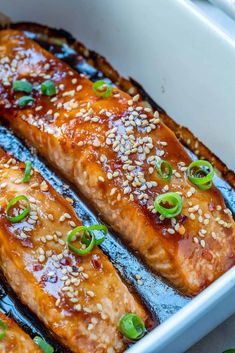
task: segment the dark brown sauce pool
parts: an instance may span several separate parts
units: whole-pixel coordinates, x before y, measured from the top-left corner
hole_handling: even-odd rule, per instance
[[[111,231],[109,235],[101,247],[108,256],[121,275],[125,282],[140,294],[141,298],[151,311],[158,322],[162,323],[188,303],[190,299],[183,296],[167,284],[159,277],[151,273],[138,258],[138,254],[131,253],[119,240]],[[59,177],[47,166],[45,162],[36,155],[31,153],[27,147],[4,126],[0,126],[0,146],[15,155],[15,157],[23,161],[27,160],[31,160],[33,164],[60,194],[71,197],[74,201],[74,208],[84,224],[98,223],[100,220],[92,211],[82,197],[78,196],[70,185],[66,183]],[[0,309],[8,315],[14,318],[22,328],[32,336],[39,335],[54,347],[56,353],[69,352],[57,343],[53,336],[27,307],[20,303],[1,274],[0,279]],[[35,40],[42,46],[62,60],[66,62],[79,72],[87,75],[91,80],[106,79],[103,73],[90,65],[67,44],[49,43],[45,40],[40,40],[40,35],[30,32],[25,32],[28,36]],[[235,193],[229,184],[218,177],[215,177],[214,183],[221,191],[229,208],[235,213]],[[142,284],[137,283],[135,277],[136,273],[142,276]],[[196,157],[188,151],[194,159]]]

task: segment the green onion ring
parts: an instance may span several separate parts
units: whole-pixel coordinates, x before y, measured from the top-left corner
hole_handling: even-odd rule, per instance
[[[171,179],[172,175],[172,168],[171,164],[167,161],[163,160],[159,160],[156,165],[156,170],[157,168],[158,173],[163,180],[168,181]],[[162,167],[164,166],[165,164],[165,166],[168,170],[168,174],[167,174],[164,172],[162,172]]]
[[[71,244],[73,236],[77,234],[79,231],[83,231],[85,232],[87,231],[87,227],[85,226],[78,226],[69,233],[67,237],[67,241],[68,245],[71,250],[79,255],[83,255],[87,254],[92,251],[92,250],[96,244],[95,234],[91,233],[91,240],[89,244],[86,249],[79,249]]]
[[[212,185],[212,181],[210,181],[210,182],[203,185],[197,185],[198,188],[202,190],[206,190],[210,189]],[[196,177],[202,177],[200,176],[202,172],[203,173],[205,174],[203,175],[207,175],[206,171],[202,169],[200,169],[196,171],[194,175]]]
[[[223,352],[224,353],[235,353],[235,349],[229,349]]]
[[[106,98],[110,95],[112,91],[112,87],[107,84],[108,83],[102,80],[99,80],[93,83],[93,90],[95,91],[96,95],[101,97]],[[100,91],[99,88],[100,88],[104,85],[106,85],[107,89],[104,91]]]
[[[154,202],[154,207],[156,211],[166,218],[171,218],[176,216],[180,214],[181,213],[183,204],[181,196],[178,193],[174,192],[167,192],[169,193],[162,194],[157,196]],[[171,208],[166,208],[161,205],[162,202],[166,202],[173,205],[173,207]]]
[[[44,340],[40,337],[39,336],[35,336],[33,340],[35,343],[35,344],[39,346],[44,353],[52,353],[54,352],[54,348]]]
[[[212,186],[212,182],[210,182],[204,185],[197,185],[198,188],[202,190],[207,190],[211,188]]]
[[[130,313],[124,315],[121,319],[119,323],[119,329],[122,334],[126,337],[131,340],[137,340],[141,338],[142,338],[146,331],[145,325],[141,317],[136,314]]]
[[[23,219],[27,216],[30,211],[30,203],[28,199],[25,195],[19,195],[10,200],[6,208],[6,216],[8,220],[14,223],[20,222]],[[22,214],[21,212],[18,216],[9,216],[8,211],[9,213],[10,208],[15,205],[18,201],[20,201],[23,200],[27,202],[27,207],[23,210]]]
[[[32,162],[30,161],[26,161],[25,164],[25,169],[24,176],[22,181],[25,183],[28,183],[30,179],[30,175],[32,166]]]
[[[0,326],[2,330],[1,329],[0,336],[0,340],[1,340],[6,336],[7,326],[1,319],[0,321]]]
[[[196,185],[200,188],[205,190],[210,188],[212,185],[212,181],[214,174],[214,169],[212,165],[207,161],[203,160],[199,160],[192,162],[188,167],[188,178],[192,183]],[[196,167],[200,168],[193,174],[192,172],[195,167]],[[206,174],[204,177],[200,177],[199,175],[202,171],[205,175]],[[206,167],[209,169],[209,173],[204,169],[201,167]]]
[[[44,81],[41,85],[41,92],[45,95],[50,96],[54,96],[56,93],[56,88],[54,83],[50,80],[48,80]]]

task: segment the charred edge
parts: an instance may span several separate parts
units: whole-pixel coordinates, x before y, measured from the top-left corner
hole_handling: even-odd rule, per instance
[[[160,112],[162,121],[173,131],[181,142],[200,158],[209,160],[228,183],[235,189],[235,173],[227,167],[225,163],[219,158],[186,127],[180,125],[171,118],[166,113],[150,96],[138,82],[131,78],[129,79],[123,78],[104,57],[92,50],[88,50],[82,43],[77,40],[68,32],[62,29],[58,29],[35,23],[29,22],[20,22],[18,23],[9,23],[1,25],[1,28],[11,28],[26,31],[31,31],[38,34],[42,34],[49,37],[53,37],[61,40],[72,47],[78,54],[83,56],[90,64],[100,71],[115,84],[120,88],[131,95],[139,93],[143,100],[147,101],[152,107]]]

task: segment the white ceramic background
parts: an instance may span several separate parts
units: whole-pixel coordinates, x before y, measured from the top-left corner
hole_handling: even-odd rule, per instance
[[[163,108],[179,122],[187,126],[223,160],[235,170],[235,158],[232,152],[235,148],[235,44],[231,38],[207,21],[206,17],[196,10],[189,0],[121,0],[117,1],[103,0],[10,0],[0,0],[0,8],[14,20],[36,21],[67,29],[88,46],[103,54],[124,75],[130,75],[138,80]]]

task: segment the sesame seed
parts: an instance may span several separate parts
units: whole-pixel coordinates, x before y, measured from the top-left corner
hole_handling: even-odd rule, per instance
[[[203,238],[200,242],[201,245],[204,249],[206,245],[206,244],[204,239]]]
[[[76,91],[78,91],[82,90],[82,85],[78,85],[76,89]]]
[[[75,203],[74,202],[74,200],[73,199],[69,197],[65,197],[66,201],[67,201],[71,204]]]
[[[112,188],[110,192],[110,194],[112,197],[117,190],[117,188]]]
[[[95,295],[96,294],[92,291],[87,291],[87,295],[91,297],[94,297]]]
[[[168,228],[167,231],[169,234],[175,234],[175,230],[172,228]]]
[[[160,112],[156,111],[154,113],[154,118],[159,118],[159,113]]]
[[[230,209],[226,208],[223,210],[225,214],[233,215],[232,214],[232,213]]]
[[[99,181],[104,182],[106,180],[101,176],[99,176],[98,179]]]
[[[102,144],[97,140],[96,139],[93,143],[94,148],[95,147],[98,147]]]
[[[21,184],[22,183],[22,179],[17,179],[13,182],[16,184]]]
[[[77,311],[81,311],[81,305],[80,304],[76,304],[74,307],[75,310]]]
[[[58,240],[59,244],[64,245],[65,245],[65,241],[62,239],[60,239]]]
[[[74,221],[70,221],[68,222],[71,227],[76,227],[76,223]]]
[[[217,238],[217,237],[215,232],[212,232],[211,234],[212,238],[216,240]]]
[[[40,183],[40,187],[41,191],[48,191],[49,188],[46,182],[45,181],[42,181],[41,185]]]
[[[58,307],[60,303],[60,299],[59,297],[56,301],[55,305]]]
[[[196,216],[192,213],[191,212],[189,216],[191,220],[195,220],[196,217],[194,217]]]
[[[138,281],[139,280],[142,278],[140,274],[136,274],[135,277]]]
[[[53,240],[53,236],[51,235],[46,235],[46,238],[48,241]]]
[[[91,313],[92,312],[90,308],[84,307],[83,310],[88,313]]]
[[[43,263],[45,260],[45,256],[44,255],[40,255],[38,259],[39,261],[39,262]]]

